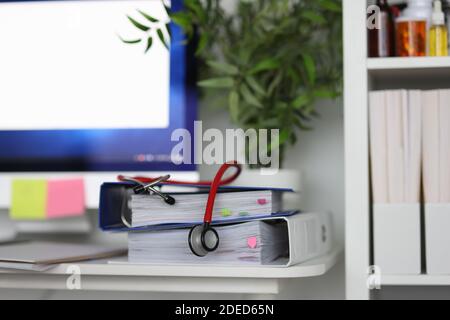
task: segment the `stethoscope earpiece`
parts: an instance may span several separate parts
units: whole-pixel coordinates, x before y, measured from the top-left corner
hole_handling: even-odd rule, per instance
[[[219,236],[216,230],[207,223],[195,226],[190,231],[188,239],[190,249],[196,256],[203,257],[209,253],[214,251],[218,248],[219,244]]]
[[[159,196],[166,203],[170,205],[175,205],[176,201],[173,197],[167,194],[161,192],[154,187],[160,184],[165,182],[170,179],[170,175],[166,175],[153,180],[149,183],[143,183],[138,179],[130,177],[122,177],[122,181],[126,181],[135,183],[137,185],[133,188],[134,194],[155,194]]]

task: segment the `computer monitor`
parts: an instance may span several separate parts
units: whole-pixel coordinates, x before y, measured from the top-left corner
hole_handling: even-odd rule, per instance
[[[118,173],[157,175],[169,172],[182,179],[197,180],[195,165],[186,164],[176,165],[171,160],[172,148],[178,143],[171,140],[172,131],[179,128],[193,130],[196,111],[194,64],[192,50],[185,45],[183,31],[172,24],[169,32],[165,25],[168,17],[162,1],[156,0],[40,0],[0,1],[0,208],[9,206],[11,178],[24,177],[48,178],[74,176],[85,177],[88,207],[95,208],[98,204],[99,187],[102,181],[113,181]],[[166,48],[158,35],[160,28],[167,43],[171,32],[170,50]],[[171,0],[172,10],[180,10],[183,0]],[[146,53],[149,37],[153,39],[151,48]],[[160,22],[152,21],[141,12],[149,14]],[[147,32],[142,26],[150,27]]]

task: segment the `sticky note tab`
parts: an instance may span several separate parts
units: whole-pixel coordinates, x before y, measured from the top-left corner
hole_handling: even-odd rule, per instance
[[[257,247],[257,238],[255,237],[249,237],[247,240],[247,244],[249,248],[254,249]]]
[[[228,217],[232,216],[232,213],[230,209],[225,208],[221,210],[221,216],[224,217]]]
[[[257,201],[259,205],[266,205],[268,203],[266,199],[258,199]]]
[[[14,180],[12,183],[12,194],[10,215],[13,220],[44,220],[46,217],[47,184],[45,180]]]
[[[240,212],[239,215],[240,216],[242,217],[249,216],[249,213],[247,212]]]
[[[69,179],[65,180],[52,180],[48,181],[47,215],[47,218],[51,219],[69,217],[80,216],[85,213],[85,196],[84,181],[81,179]]]

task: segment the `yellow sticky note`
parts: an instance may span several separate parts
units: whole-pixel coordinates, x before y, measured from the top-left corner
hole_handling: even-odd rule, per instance
[[[16,180],[12,182],[12,196],[10,216],[15,220],[44,220],[46,216],[47,188],[47,182],[44,180]]]

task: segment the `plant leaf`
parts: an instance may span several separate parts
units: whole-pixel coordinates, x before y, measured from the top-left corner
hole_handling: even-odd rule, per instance
[[[193,24],[192,24],[189,16],[185,13],[181,12],[177,12],[177,13],[171,15],[171,20],[176,24],[180,26],[184,31],[184,32],[190,36],[192,36],[193,30]]]
[[[184,5],[192,11],[201,24],[203,24],[206,22],[207,18],[207,14],[204,10],[199,0],[185,0],[184,3]]]
[[[334,0],[319,0],[319,3],[321,7],[327,10],[340,13],[341,11],[342,13],[342,9],[341,5]]]
[[[124,39],[120,36],[118,36],[121,41],[127,44],[137,44],[141,42],[142,41],[141,39],[129,40]]]
[[[196,55],[198,56],[203,52],[206,47],[208,43],[208,35],[206,33],[202,33],[204,34],[201,34],[198,45],[196,51]]]
[[[167,44],[163,33],[161,29],[157,29],[157,33],[158,37],[163,45],[168,49],[169,49],[169,47],[168,42]]]
[[[239,69],[233,65],[223,62],[214,61],[210,60],[211,61],[207,61],[207,65],[216,70],[224,73],[228,75],[236,75],[239,73]]]
[[[306,105],[310,102],[310,99],[308,95],[305,94],[298,97],[292,102],[292,106],[296,109],[300,109]]]
[[[253,68],[249,71],[249,75],[253,75],[262,71],[271,70],[278,68],[280,64],[279,64],[278,60],[271,58],[267,59],[266,59],[260,62]]]
[[[315,97],[325,99],[331,99],[336,98],[337,95],[335,91],[334,90],[324,89],[317,89],[319,90],[315,90],[313,93]]]
[[[229,107],[231,118],[236,124],[239,120],[239,101],[240,99],[239,95],[237,91],[233,90],[230,94],[229,97]]]
[[[286,129],[282,129],[280,132],[279,139],[278,141],[271,141],[270,148],[271,151],[281,146],[286,143],[286,142],[289,138],[290,134],[290,130]]]
[[[170,23],[169,23],[165,24],[165,25],[167,33],[171,39],[172,35],[171,27]]]
[[[312,10],[306,10],[301,13],[303,17],[314,23],[323,24],[325,24],[327,21],[325,17],[318,13]]]
[[[199,87],[210,88],[232,88],[234,84],[234,82],[233,78],[229,77],[224,77],[222,78],[213,78],[201,81],[197,83]]]
[[[153,23],[158,23],[159,21],[159,20],[140,10],[138,10],[139,13],[149,21]]]
[[[316,69],[314,60],[312,56],[306,53],[303,53],[302,55],[305,68],[310,83],[313,84],[315,83],[316,79]]]
[[[146,53],[150,50],[153,44],[153,38],[151,37],[149,37],[147,41],[147,44],[145,52]]]
[[[132,18],[133,17],[128,16],[127,17],[129,20],[134,26],[142,31],[146,32],[150,30],[150,27],[144,25]]]
[[[259,108],[262,108],[263,106],[259,100],[253,95],[247,86],[248,85],[242,84],[241,87],[241,93],[245,101],[249,104]]]
[[[248,76],[244,79],[246,79],[246,81],[253,90],[257,93],[263,96],[267,96],[267,93],[257,80],[252,76]]]
[[[268,90],[268,95],[270,96],[274,93],[275,89],[279,86],[282,80],[283,76],[281,72],[279,72],[270,84]]]
[[[170,17],[171,13],[171,7],[167,5],[166,4],[164,1],[165,0],[161,0],[164,8],[168,16]]]

